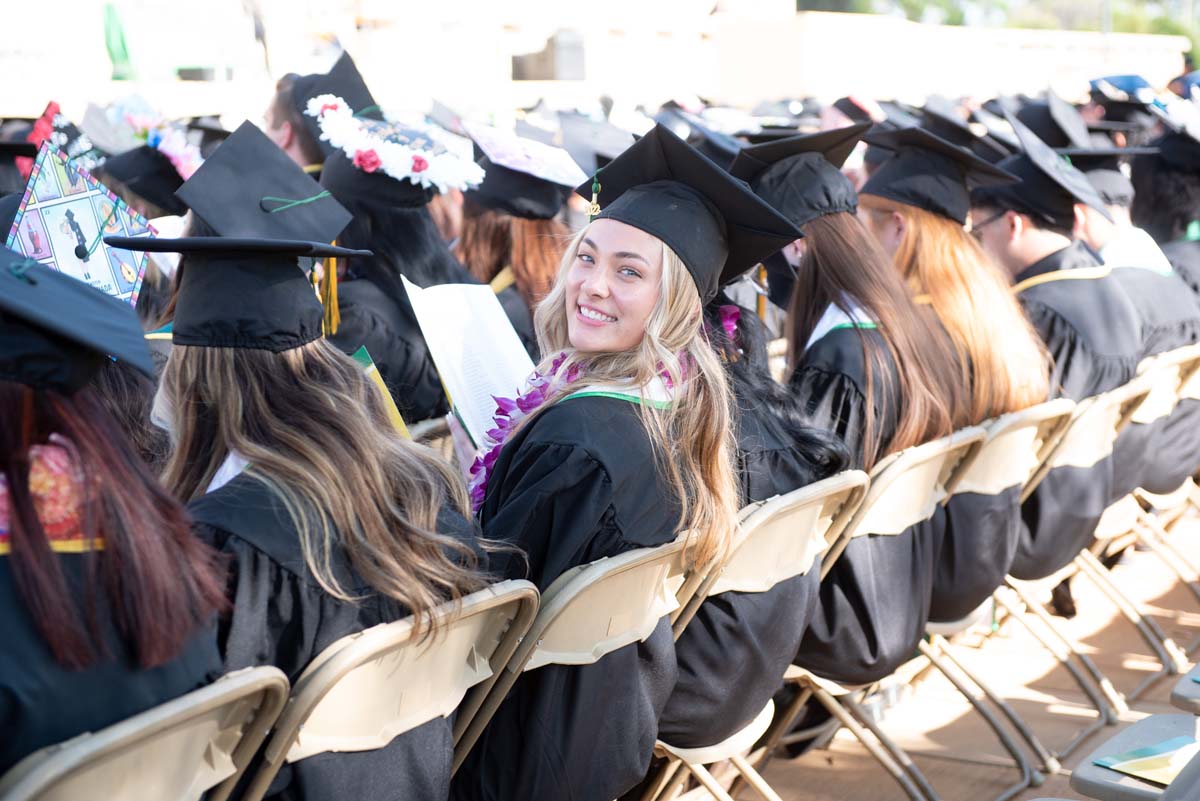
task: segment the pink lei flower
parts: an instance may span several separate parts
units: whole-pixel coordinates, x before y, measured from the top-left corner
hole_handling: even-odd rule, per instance
[[[506,441],[519,424],[545,404],[554,388],[577,381],[582,376],[582,366],[574,363],[561,377],[558,372],[568,357],[566,352],[561,352],[554,358],[547,376],[535,371],[528,381],[526,391],[514,399],[493,397],[496,402],[496,411],[493,419],[494,427],[486,432],[485,451],[476,458],[470,469],[469,491],[473,512],[477,513],[484,501],[491,472]]]
[[[353,164],[362,171],[368,173],[373,173],[378,170],[382,163],[381,159],[374,150],[357,150],[353,158]]]

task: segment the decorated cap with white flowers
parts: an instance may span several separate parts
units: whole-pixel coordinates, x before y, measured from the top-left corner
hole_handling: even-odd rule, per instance
[[[398,181],[408,181],[423,188],[444,192],[449,189],[465,189],[480,184],[485,172],[472,161],[464,159],[448,150],[427,133],[414,127],[359,118],[340,96],[326,94],[309,99],[305,113],[317,119],[321,133],[320,138],[344,153],[357,169],[369,174],[380,172]]]

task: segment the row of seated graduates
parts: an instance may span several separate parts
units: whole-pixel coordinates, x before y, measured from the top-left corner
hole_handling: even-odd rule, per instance
[[[806,232],[802,255],[795,241],[782,251],[796,261],[798,279],[793,306],[793,393],[781,393],[768,384],[761,334],[751,314],[743,313],[731,333],[721,338],[730,317],[719,300],[705,306],[711,338],[720,345],[738,400],[742,500],[755,500],[784,492],[852,463],[867,467],[887,453],[1011,409],[987,405],[971,414],[971,399],[961,397],[964,373],[979,387],[978,369],[962,372],[961,361],[979,341],[1012,348],[1014,364],[1030,367],[1028,404],[1044,398],[1048,387],[1072,397],[1085,397],[1124,383],[1141,357],[1190,340],[1170,341],[1170,324],[1139,313],[1172,308],[1158,301],[1181,296],[1170,285],[1154,303],[1136,291],[1143,268],[1094,271],[1083,284],[1096,288],[1095,306],[1083,309],[1074,280],[1071,295],[1042,297],[1057,282],[1040,281],[1017,295],[1053,358],[1054,374],[1048,379],[1035,368],[1048,362],[1045,353],[1011,341],[1023,326],[1007,326],[999,296],[987,296],[985,319],[997,319],[1006,337],[959,342],[939,304],[938,285],[922,287],[923,275],[887,264],[888,223],[899,224],[908,236],[928,223],[909,208],[927,211],[955,223],[961,234],[966,211],[968,184],[991,180],[995,186],[976,195],[976,221],[1004,210],[1003,224],[1063,237],[1047,257],[1014,266],[1018,281],[1063,269],[1087,251],[1052,223],[1074,219],[1076,204],[1096,201],[1077,180],[1061,186],[1031,139],[1027,153],[1004,167],[1021,182],[992,172],[926,134],[913,132],[877,140],[898,154],[863,191],[863,197],[890,200],[909,209],[864,200],[866,227],[854,217],[854,190],[840,183],[828,139],[799,138],[773,153],[747,153],[742,166],[758,192]],[[555,750],[575,742],[569,775],[537,775],[533,786],[515,790],[506,778],[525,780],[545,767],[520,768],[534,751],[525,740],[520,752],[489,760],[505,768],[478,771],[480,788],[457,782],[455,797],[559,797],[565,786],[577,795],[601,777],[613,784],[597,791],[600,798],[644,772],[648,742],[660,733],[670,741],[706,744],[740,728],[758,710],[782,673],[780,661],[795,658],[809,668],[847,682],[884,674],[910,653],[929,616],[959,617],[999,584],[1008,553],[1031,553],[1046,541],[1055,509],[1042,501],[1016,517],[1003,511],[1014,499],[996,502],[997,510],[972,509],[970,497],[951,502],[943,517],[899,537],[870,539],[860,553],[848,550],[825,586],[781,586],[762,609],[730,599],[712,599],[701,613],[715,624],[693,627],[676,648],[679,674],[673,683],[658,675],[644,716],[621,716],[643,723],[639,732],[615,731],[625,748],[604,749],[578,731],[553,730]],[[922,197],[912,178],[932,171],[959,176],[962,190]],[[753,683],[712,674],[715,651],[729,664],[762,666]],[[1055,499],[1105,484],[1095,472],[1084,480],[1065,477]],[[811,195],[792,207],[772,193],[772,185]],[[395,777],[404,760],[393,757],[371,775]],[[416,790],[425,779],[434,798],[441,776],[403,777]],[[847,440],[848,452],[805,420],[804,415]],[[855,275],[840,259],[876,281],[882,288],[852,284]],[[544,588],[569,561],[554,563],[536,580]],[[258,631],[254,637],[260,660],[275,634]],[[1003,286],[1006,281],[975,273],[971,286]],[[598,680],[610,688],[615,665],[597,666]],[[970,534],[970,546],[954,538],[956,515]],[[589,542],[586,555],[594,558],[613,546]],[[903,600],[903,604],[871,607],[865,599]],[[997,521],[991,534],[979,525],[990,511]],[[788,609],[795,626],[780,626],[779,609]],[[1056,208],[1030,206],[1058,193]],[[834,136],[853,146],[857,134],[843,130]],[[984,269],[987,264],[964,258],[962,269]],[[727,659],[736,647],[748,655],[748,660]],[[255,505],[227,492],[235,507]],[[988,247],[1009,270],[1003,249]],[[721,643],[704,641],[709,632],[721,632]],[[841,192],[832,203],[825,192],[830,186]],[[1060,504],[1078,516],[1080,503]],[[1114,290],[1124,273],[1137,275]],[[479,759],[488,761],[489,748],[481,746]],[[913,592],[914,575],[924,582]],[[1117,491],[1110,478],[1107,496]]]

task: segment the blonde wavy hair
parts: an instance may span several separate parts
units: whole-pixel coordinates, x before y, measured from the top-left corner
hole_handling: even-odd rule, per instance
[[[169,419],[173,447],[162,476],[167,488],[186,502],[202,495],[231,450],[251,463],[247,471],[277,493],[298,531],[306,565],[326,593],[345,601],[357,600],[335,577],[332,565],[336,548],[343,548],[356,572],[376,591],[403,604],[415,616],[417,633],[433,631],[425,625],[426,613],[447,599],[456,600],[485,585],[469,545],[436,532],[437,515],[446,502],[467,516],[468,502],[460,477],[429,450],[403,438],[390,423],[377,390],[358,365],[322,339],[278,354],[264,350],[175,346],[164,370],[156,411]]]
[[[915,294],[925,295],[948,334],[956,353],[963,386],[970,389],[964,419],[955,421],[958,426],[975,424],[992,417],[1024,409],[1048,399],[1050,356],[1010,289],[1010,282],[963,226],[950,219],[914,206],[873,195],[860,195],[860,205],[868,211],[873,226],[890,213],[899,213],[905,220],[905,234],[892,260]]]
[[[535,312],[535,327],[541,352],[546,355],[538,370],[547,373],[559,352],[567,355],[557,374],[564,377],[574,364],[583,366],[581,377],[572,383],[556,382],[544,409],[566,395],[596,384],[627,383],[641,388],[663,375],[674,390],[674,402],[664,409],[648,403],[639,404],[640,417],[656,454],[656,466],[680,502],[679,530],[689,532],[689,559],[693,565],[707,565],[724,558],[736,530],[739,499],[734,467],[733,400],[724,369],[708,341],[704,328],[700,295],[682,260],[663,243],[661,292],[648,319],[644,337],[635,349],[610,353],[580,353],[573,349],[568,338],[567,277],[588,227],[574,235],[564,253],[555,284]]]

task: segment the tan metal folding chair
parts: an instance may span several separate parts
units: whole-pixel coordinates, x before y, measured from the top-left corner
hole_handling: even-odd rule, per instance
[[[29,755],[0,778],[0,797],[8,801],[77,801],[81,799],[103,799],[107,801],[199,801],[211,787],[233,788],[284,706],[288,691],[287,677],[275,667],[256,667],[227,674],[212,684],[96,732],[87,733]]]
[[[788,344],[786,338],[779,338],[769,342],[767,347],[770,371],[776,382],[787,383]]]
[[[1048,589],[1081,569],[1075,563],[1040,582],[1023,582],[1009,577],[994,597],[998,606],[1021,625],[1051,653],[1069,673],[1098,713],[1099,720],[1083,729],[1066,745],[1051,755],[1059,761],[1071,753],[1092,733],[1105,725],[1116,724],[1119,714],[1128,710],[1125,698],[1099,670],[1087,654],[1063,631],[1035,597],[1037,587]],[[1027,499],[1051,470],[1061,466],[1090,467],[1109,457],[1118,434],[1131,419],[1151,391],[1152,377],[1140,376],[1122,387],[1077,403],[1071,420],[1064,433],[1045,450],[1041,463],[1021,492],[1022,501]],[[1040,625],[1034,625],[1032,618],[1036,618]],[[1103,521],[1098,529],[1109,524]]]
[[[944,438],[893,454],[880,461],[872,471],[870,484],[865,497],[846,529],[846,535],[830,551],[828,558],[831,563],[840,556],[847,542],[854,537],[873,535],[897,535],[933,516],[937,506],[949,498],[987,436],[983,428],[969,427]],[[786,736],[792,724],[809,700],[814,698],[857,738],[914,801],[937,801],[937,794],[914,763],[859,707],[859,702],[876,686],[846,687],[818,676],[794,664],[785,674],[784,682],[795,686],[799,691],[789,708],[770,727],[762,748],[755,752],[751,764],[760,769],[777,746],[799,738]]]
[[[741,514],[741,532],[724,565],[711,572],[703,587],[695,594],[676,623],[680,631],[689,622],[707,597],[727,592],[759,593],[768,591],[778,583],[809,572],[817,560],[840,537],[865,495],[868,477],[863,471],[846,471],[792,492],[747,506]],[[643,796],[643,801],[668,797],[690,773],[720,801],[731,801],[729,794],[704,766],[729,760],[736,771],[763,799],[779,801],[779,797],[744,757],[771,723],[775,706],[770,702],[747,727],[721,742],[707,747],[684,749],[659,741],[654,752],[666,760],[654,783]]]
[[[284,762],[294,762],[328,751],[367,751],[382,748],[398,736],[440,716],[448,716],[464,702],[463,716],[470,718],[499,676],[537,612],[538,592],[528,581],[506,581],[467,596],[459,604],[445,603],[433,611],[440,624],[435,637],[413,638],[414,618],[379,625],[336,641],[317,656],[301,675],[263,753],[263,761],[241,797],[241,801],[260,801]],[[464,699],[470,691],[481,698]],[[209,801],[225,801],[220,794]]]
[[[689,537],[686,532],[674,541],[660,546],[638,549],[575,567],[563,573],[545,590],[537,617],[457,743],[454,766],[456,771],[522,672],[548,665],[591,665],[606,655],[650,636],[660,621],[685,607],[696,587],[684,584],[690,570],[685,552]]]
[[[1023,487],[1037,470],[1048,449],[1058,442],[1071,421],[1075,404],[1067,399],[1057,399],[983,423],[987,438],[968,463],[953,491],[977,494],[996,495],[1016,487]],[[1002,792],[998,799],[1006,799],[1032,785],[1040,785],[1044,777],[1034,769],[983,700],[991,702],[1028,745],[1048,772],[1058,772],[1060,765],[1052,754],[1042,745],[1022,718],[974,672],[959,660],[947,638],[970,628],[978,622],[979,616],[973,615],[962,621],[931,624],[927,627],[928,640],[919,645],[921,653],[968,701],[994,732],[1012,756],[1021,776],[1020,782]],[[979,698],[963,679],[968,679],[984,698]]]

